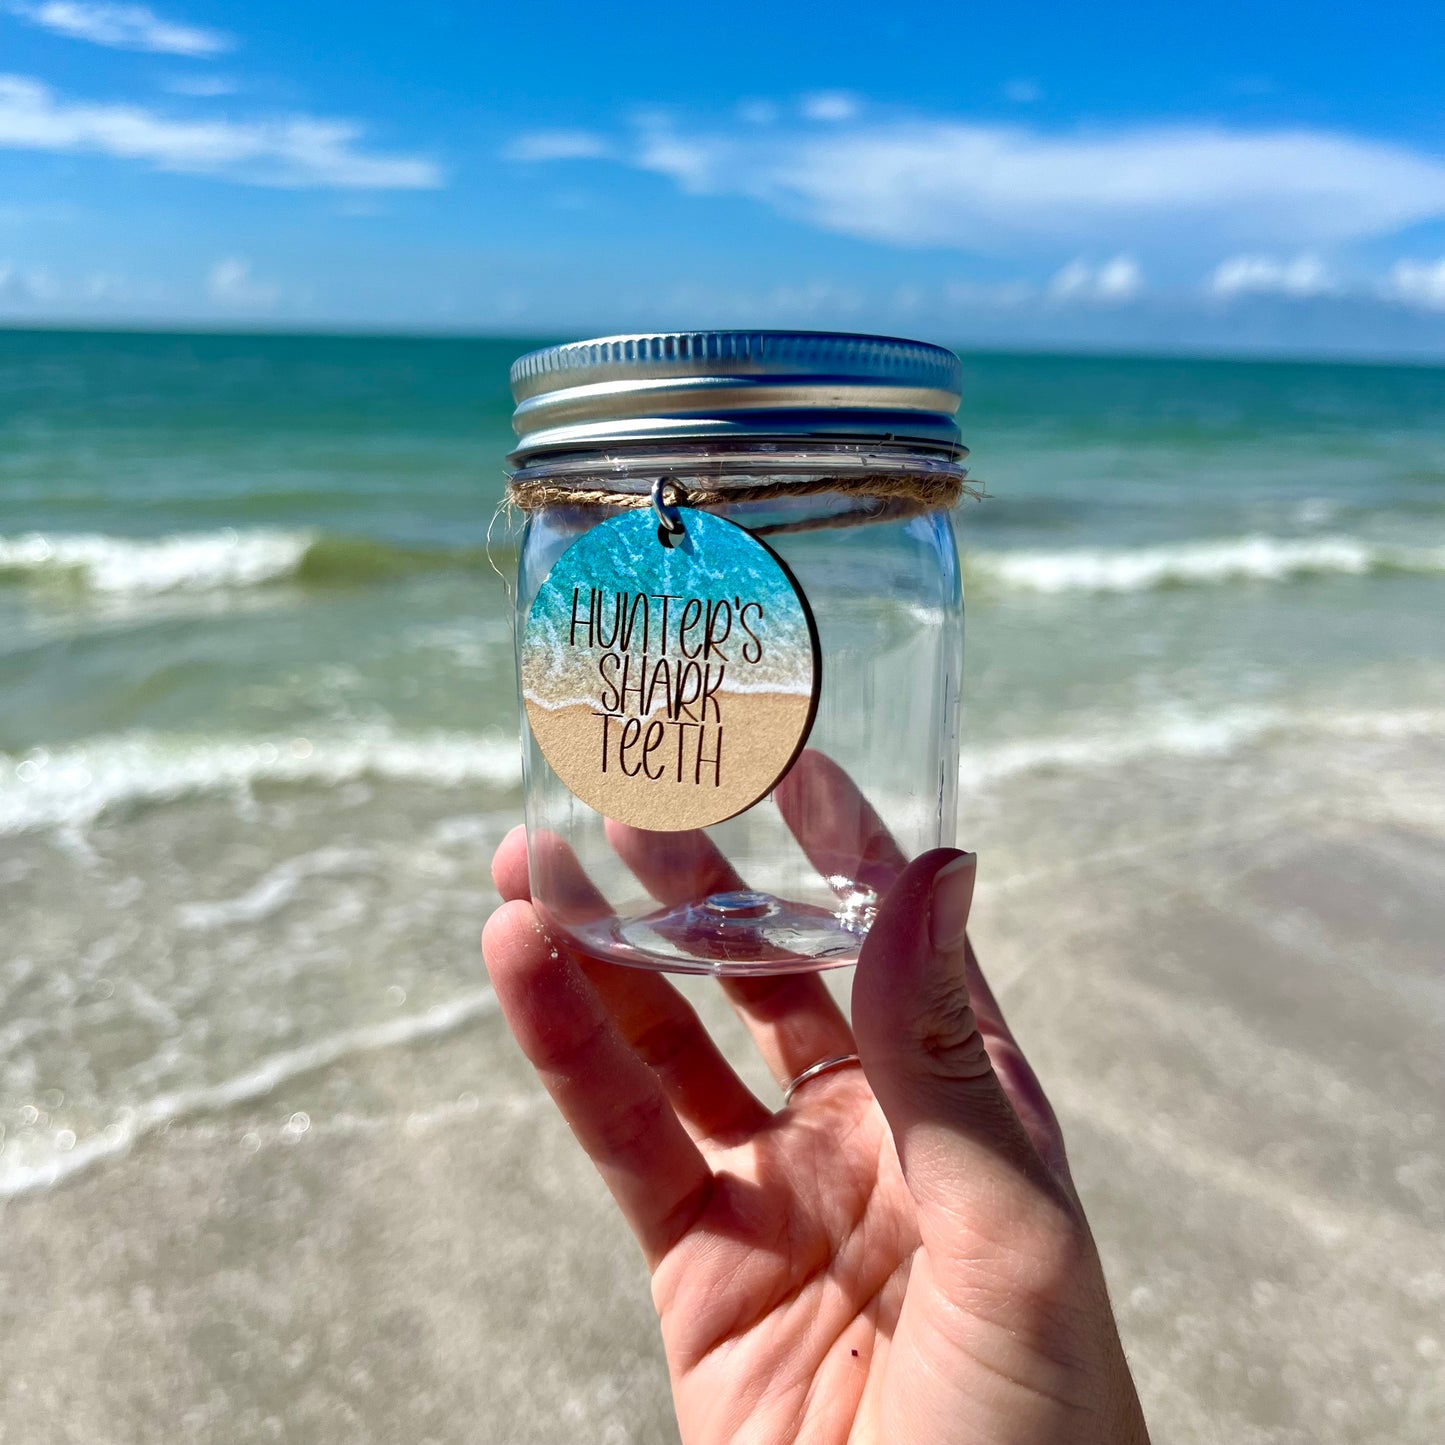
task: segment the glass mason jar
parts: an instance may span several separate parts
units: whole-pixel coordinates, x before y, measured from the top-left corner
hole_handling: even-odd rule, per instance
[[[511,496],[526,512],[515,595],[520,692],[524,635],[540,588],[571,545],[624,508],[657,508],[642,547],[665,545],[669,517],[694,503],[765,541],[808,602],[815,630],[816,706],[799,751],[771,791],[736,815],[704,828],[635,827],[609,819],[573,793],[551,765],[523,709],[522,734],[531,891],[540,913],[569,946],[592,958],[674,972],[760,975],[851,965],[887,891],[905,860],[955,839],[963,596],[952,517],[965,471],[954,416],[960,400],[959,360],[945,349],[891,338],[763,331],[681,333],[607,338],[532,352],[511,369],[519,444],[512,456]]]

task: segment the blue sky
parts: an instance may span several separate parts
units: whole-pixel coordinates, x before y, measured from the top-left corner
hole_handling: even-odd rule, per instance
[[[963,344],[1445,355],[1445,13],[1427,6],[1256,4],[981,7],[891,4],[588,5],[551,0],[512,4],[163,0],[154,7],[75,0],[0,0],[0,319],[472,330],[534,335],[693,325],[787,325],[894,330]]]

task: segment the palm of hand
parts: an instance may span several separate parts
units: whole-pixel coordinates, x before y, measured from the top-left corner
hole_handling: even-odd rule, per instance
[[[887,1439],[876,1418],[919,1238],[914,1209],[883,1117],[857,1068],[804,1085],[816,1094],[807,1111],[783,1116],[750,1141],[717,1150],[712,1162],[720,1182],[705,1212],[656,1269],[653,1282],[684,1440],[700,1442]]]
[[[813,1445],[943,1439],[1022,1441],[1091,1438],[1062,1429],[1059,1421],[1088,1419],[1095,1407],[1071,1367],[1080,1361],[1058,1358],[1057,1316],[1078,1307],[1078,1266],[1093,1285],[1097,1270],[1091,1248],[1060,1207],[1014,1199],[1002,1218],[977,1205],[950,1242],[949,1259],[935,1263],[923,1247],[917,1203],[906,1181],[885,1118],[858,1069],[814,1080],[809,1107],[744,1143],[717,1150],[710,1160],[720,1183],[704,1213],[655,1269],[653,1283],[682,1435],[689,1445],[808,1441]],[[1106,1372],[1112,1335],[1107,1330],[1094,1343]],[[968,1426],[962,1436],[940,1433],[949,1423]]]

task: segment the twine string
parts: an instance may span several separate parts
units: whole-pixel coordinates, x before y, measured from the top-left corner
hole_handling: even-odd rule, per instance
[[[857,504],[830,516],[748,527],[758,535],[853,526],[954,508],[964,496],[980,500],[984,490],[967,480],[961,471],[950,473],[904,474],[879,473],[714,485],[687,485],[686,505],[703,509],[834,493],[855,500]],[[527,512],[554,506],[615,509],[654,507],[658,488],[670,483],[681,486],[673,476],[662,477],[647,491],[620,490],[600,484],[596,476],[572,480],[556,476],[510,480],[504,505]]]

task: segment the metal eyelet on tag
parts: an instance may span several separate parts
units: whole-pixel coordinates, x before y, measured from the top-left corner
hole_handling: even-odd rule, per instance
[[[687,496],[685,489],[671,478],[664,476],[655,480],[650,491],[652,508],[659,521],[657,534],[658,540],[664,547],[672,548],[675,538],[685,534],[686,529],[682,521],[678,508],[686,504]],[[666,491],[670,487],[674,490],[675,500],[670,503],[666,498]]]

